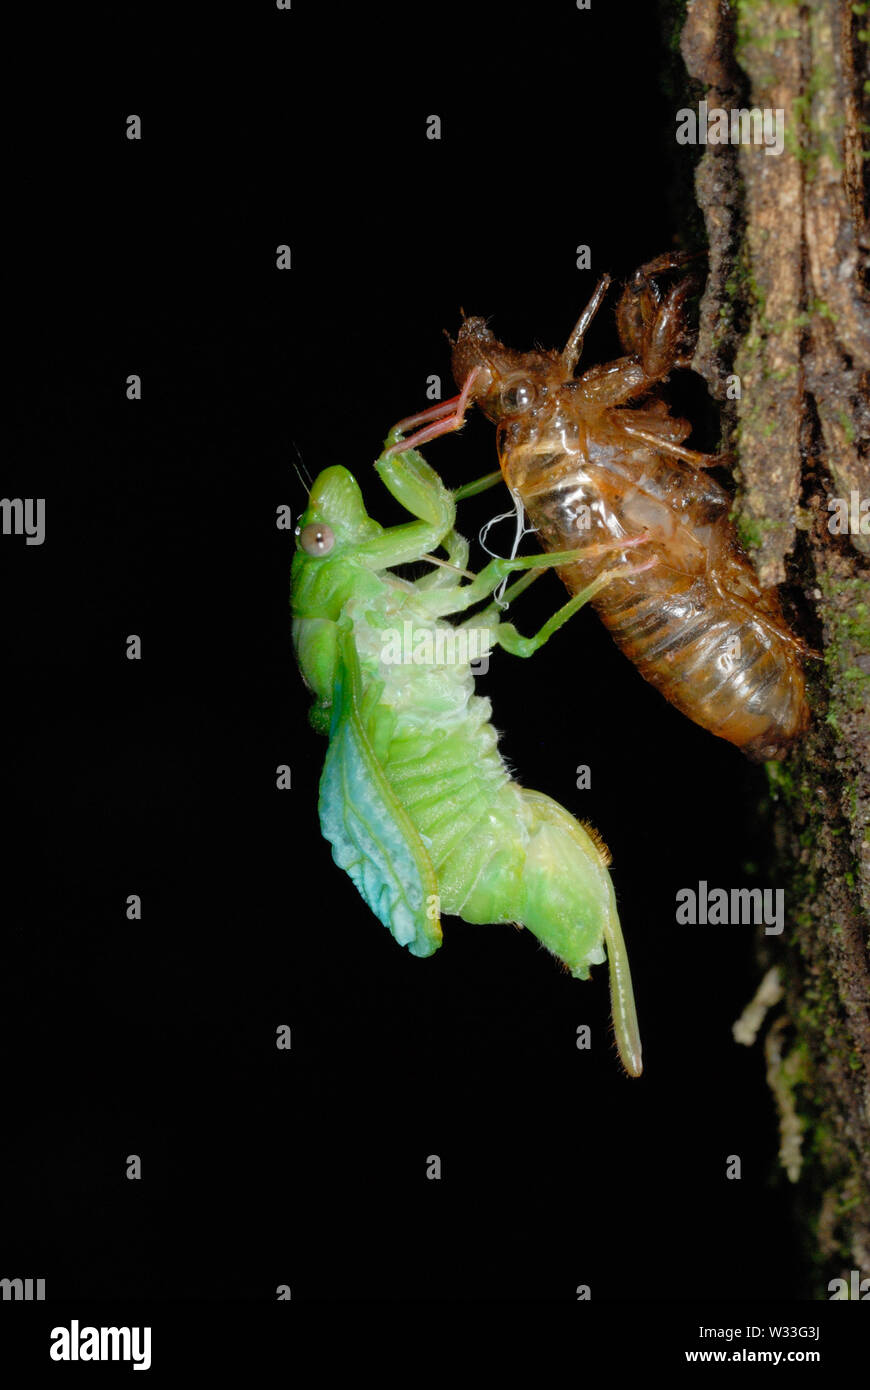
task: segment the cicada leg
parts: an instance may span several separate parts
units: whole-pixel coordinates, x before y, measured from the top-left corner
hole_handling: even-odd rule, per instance
[[[383,483],[394,497],[417,521],[394,526],[361,543],[357,552],[359,560],[369,568],[381,569],[419,560],[422,556],[444,544],[452,560],[464,562],[467,555],[466,543],[455,532],[455,502],[453,496],[421,454],[412,448],[403,447],[397,452],[388,446],[375,463],[375,467]]]
[[[573,375],[582,350],[585,335],[602,302],[611,282],[611,276],[605,273],[599,280],[593,294],[577,322],[561,354],[562,367],[567,376]]]
[[[491,595],[510,574],[519,571],[533,571],[568,565],[586,557],[589,548],[509,559],[497,557],[485,566],[470,584],[447,592],[426,594],[424,601],[431,617],[443,617],[467,610]],[[516,655],[529,656],[535,651],[578,610],[596,596],[605,585],[618,578],[625,579],[648,570],[658,561],[654,557],[643,564],[631,567],[619,566],[602,573],[588,586],[576,594],[549,619],[535,636],[527,638],[521,636],[511,624],[499,623],[494,632],[494,640]],[[644,536],[618,542],[619,550],[642,543]],[[521,582],[513,586],[513,596],[527,585]],[[492,606],[484,612],[492,616]],[[475,621],[479,622],[482,615],[477,615]]]
[[[501,481],[501,472],[497,471],[471,481],[451,493],[431,467],[409,441],[401,437],[403,428],[419,417],[410,417],[394,426],[387,437],[384,450],[375,463],[376,470],[393,496],[414,515],[434,525],[428,545],[423,546],[424,552],[442,544],[447,553],[446,562],[426,552],[413,557],[426,560],[438,568],[417,582],[422,591],[455,586],[462,578],[475,579],[467,569],[468,543],[452,526],[456,502],[481,492]],[[364,548],[365,555],[392,553],[391,540],[386,549],[377,541]],[[432,409],[442,414],[453,403],[445,402]],[[458,427],[447,420],[443,431]],[[418,529],[412,533],[423,539],[424,533]],[[467,400],[461,407],[463,414],[467,406]]]
[[[537,633],[529,637],[523,637],[512,623],[498,623],[493,634],[493,641],[511,654],[525,658],[532,655],[583,606],[590,602],[609,584],[618,579],[622,580],[647,571],[658,562],[655,557],[641,564],[630,568],[621,566],[605,571],[556,611]],[[563,564],[567,562],[563,559],[558,562]]]
[[[468,376],[459,395],[402,420],[396,424],[388,437],[388,446],[383,457],[415,448],[428,441],[461,428],[468,408],[471,389],[480,370],[476,367]],[[408,429],[415,431],[405,438]]]
[[[699,277],[692,273],[663,294],[652,278],[658,274],[681,269],[701,253],[668,252],[639,268],[624,289],[617,306],[617,326],[624,349],[642,362],[644,374],[651,379],[660,379],[675,367],[690,366],[691,354],[683,355],[679,353],[680,340],[685,337],[684,308],[685,300],[698,285]]]
[[[499,469],[473,480],[455,489],[453,493],[454,498],[457,502],[485,491],[503,481],[503,472]]]
[[[620,422],[624,433],[643,442],[655,451],[686,462],[699,469],[724,466],[734,458],[728,451],[715,454],[706,454],[695,450],[687,449],[663,437],[624,423],[621,419]]]
[[[493,603],[469,620],[466,625],[475,625],[499,618],[502,612],[537,578],[544,572],[540,569],[535,569],[525,574],[505,591],[499,603]],[[646,543],[649,534],[645,531],[637,536],[602,542],[585,547],[582,552],[583,560],[599,558],[604,555],[631,549]],[[622,575],[638,573],[651,567],[655,560],[627,571],[621,570]],[[564,621],[572,614],[568,613]]]

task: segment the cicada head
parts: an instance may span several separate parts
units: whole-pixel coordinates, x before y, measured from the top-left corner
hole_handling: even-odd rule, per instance
[[[296,617],[316,613],[333,618],[337,616],[358,572],[352,563],[361,543],[380,534],[382,529],[366,512],[359,486],[351,473],[341,466],[332,466],[322,471],[315,480],[310,492],[307,507],[296,528],[296,551],[292,567],[292,606]]]
[[[478,368],[471,394],[488,418],[497,424],[508,419],[525,416],[547,407],[555,376],[559,375],[559,354],[543,351],[520,352],[505,347],[494,335],[482,317],[464,318],[452,354],[452,368],[457,385],[462,388],[472,370]]]
[[[296,532],[300,549],[313,558],[319,558],[327,554],[336,546],[355,545],[380,532],[380,526],[367,515],[358,482],[348,470],[340,466],[332,466],[322,471],[315,480],[310,492],[307,507],[301,518]]]

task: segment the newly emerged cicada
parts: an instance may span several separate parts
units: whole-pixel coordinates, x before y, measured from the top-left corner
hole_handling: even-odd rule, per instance
[[[397,426],[376,466],[381,480],[414,519],[385,529],[367,514],[358,484],[348,469],[332,465],[316,478],[298,529],[292,574],[293,641],[303,677],[315,697],[310,722],[329,739],[320,786],[319,821],[337,864],[346,871],[376,916],[414,956],[428,957],[441,945],[440,915],[458,916],[468,923],[511,923],[526,927],[577,979],[588,979],[590,967],[608,960],[617,1048],[629,1075],[642,1072],[641,1045],[627,956],[604,841],[551,798],[517,784],[499,753],[488,700],[476,695],[467,639],[483,630],[489,645],[529,658],[583,605],[614,580],[632,546],[606,542],[600,558],[611,562],[589,586],[569,600],[531,637],[502,620],[504,604],[519,596],[534,574],[572,559],[572,552],[493,560],[475,576],[467,570],[468,544],[455,528],[456,502],[478,489],[474,482],[451,493],[417,450],[406,448]],[[395,567],[419,560],[436,567],[413,582],[395,573]],[[515,573],[503,601],[491,597]],[[443,546],[446,560],[431,554]]]
[[[462,395],[414,416],[414,444],[460,426],[468,402],[475,399],[496,426],[501,474],[549,552],[574,548],[589,554],[558,570],[572,594],[586,587],[601,570],[600,543],[642,538],[624,575],[598,593],[592,603],[622,651],[678,710],[757,760],[781,757],[809,721],[802,660],[809,650],[787,627],[776,589],[763,589],[730,521],[731,495],[705,471],[722,460],[682,446],[692,426],[671,415],[659,389],[674,367],[687,366],[683,309],[692,281],[685,277],[664,292],[652,277],[681,267],[687,258],[677,253],[660,257],[638,270],[619,299],[616,323],[626,355],[574,377],[585,334],[607,291],[611,277],[603,276],[562,351],[514,351],[500,344],[481,317],[465,318],[453,348],[453,370]]]

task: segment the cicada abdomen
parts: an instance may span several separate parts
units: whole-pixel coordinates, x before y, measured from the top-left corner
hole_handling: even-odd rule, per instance
[[[756,759],[779,758],[809,723],[802,660],[808,649],[787,627],[776,590],[762,589],[729,519],[731,497],[705,470],[718,460],[682,447],[691,425],[672,416],[654,391],[674,365],[688,365],[679,354],[686,280],[663,295],[649,276],[682,263],[679,257],[664,257],[639,271],[622,295],[617,321],[626,357],[573,376],[583,336],[610,282],[605,276],[563,352],[516,352],[503,347],[480,318],[465,319],[453,351],[454,374],[460,387],[474,374],[469,393],[497,425],[498,453],[505,482],[522,503],[546,550],[589,549],[592,555],[559,571],[569,590],[579,592],[604,566],[613,571],[613,554],[602,560],[601,541],[633,541],[625,560],[625,574],[605,586],[592,602],[615,640],[648,681],[685,715]]]

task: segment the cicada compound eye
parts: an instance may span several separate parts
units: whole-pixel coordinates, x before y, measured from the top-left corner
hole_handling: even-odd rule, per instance
[[[299,543],[301,547],[309,556],[318,557],[326,555],[333,549],[335,542],[335,535],[331,528],[323,523],[310,523],[303,528],[299,534]]]
[[[536,396],[535,387],[530,381],[524,379],[513,381],[502,389],[500,397],[500,404],[503,412],[509,414],[525,412],[534,404]]]

